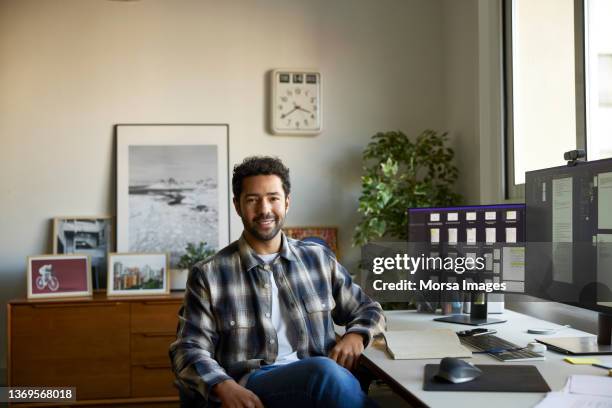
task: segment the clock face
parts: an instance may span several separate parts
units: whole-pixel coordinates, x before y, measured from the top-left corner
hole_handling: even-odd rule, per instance
[[[275,133],[300,134],[318,134],[321,130],[320,74],[316,72],[300,71],[279,71],[274,72],[273,76],[272,107],[272,128]]]

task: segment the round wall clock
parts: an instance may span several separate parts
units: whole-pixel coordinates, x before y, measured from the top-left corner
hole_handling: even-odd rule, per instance
[[[321,102],[321,76],[319,72],[308,70],[277,69],[272,72],[271,88],[271,126],[273,134],[306,135],[315,135],[320,133],[322,129]]]

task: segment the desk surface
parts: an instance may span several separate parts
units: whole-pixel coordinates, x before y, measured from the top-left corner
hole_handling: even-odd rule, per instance
[[[366,349],[364,363],[385,378],[403,389],[405,397],[414,396],[424,404],[434,408],[448,406],[451,402],[454,408],[464,407],[485,406],[498,408],[509,407],[533,407],[544,397],[544,393],[443,392],[435,391],[423,391],[423,371],[426,364],[439,363],[440,359],[414,360],[393,360],[384,349],[384,345],[376,345]],[[468,361],[477,364],[532,364],[536,366],[553,391],[558,391],[564,386],[569,374],[608,375],[605,370],[591,366],[579,365],[572,365],[563,361],[567,355],[546,351],[544,361],[505,363],[483,354],[474,354]],[[497,336],[521,346],[538,338],[583,336],[592,335],[578,330],[564,329],[553,335],[535,335],[526,333],[528,328],[549,327],[557,328],[562,326],[507,310],[504,314],[491,316],[501,316],[509,321],[505,323],[485,326],[497,330]],[[456,331],[469,329],[469,326],[432,321],[437,316],[409,311],[386,311],[388,330],[406,330],[444,328]],[[612,356],[598,356],[597,358],[605,364],[612,364]]]

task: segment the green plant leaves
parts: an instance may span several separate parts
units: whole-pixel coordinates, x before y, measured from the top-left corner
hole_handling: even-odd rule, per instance
[[[185,249],[185,254],[182,255],[177,265],[178,267],[183,269],[187,269],[191,268],[194,264],[211,256],[217,252],[213,249],[208,247],[206,242],[200,242],[197,246],[193,243],[188,243]]]
[[[353,245],[362,245],[372,240],[385,236],[401,239],[407,238],[407,209],[413,207],[448,205],[456,205],[461,201],[461,197],[451,189],[458,177],[458,170],[452,163],[454,151],[445,145],[447,141],[447,133],[438,134],[435,130],[425,130],[412,141],[402,131],[380,132],[375,134],[363,153],[362,194],[359,199],[359,211],[363,217],[356,229],[353,238]]]

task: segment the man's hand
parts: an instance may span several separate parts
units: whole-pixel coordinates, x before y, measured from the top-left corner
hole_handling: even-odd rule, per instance
[[[221,401],[223,408],[264,408],[263,404],[256,394],[235,382],[234,380],[226,380],[215,385],[212,389],[214,393],[218,396]]]
[[[337,343],[331,351],[329,357],[348,370],[352,370],[356,368],[358,363],[359,358],[364,349],[363,336],[357,333],[348,333],[343,336],[341,340]]]

